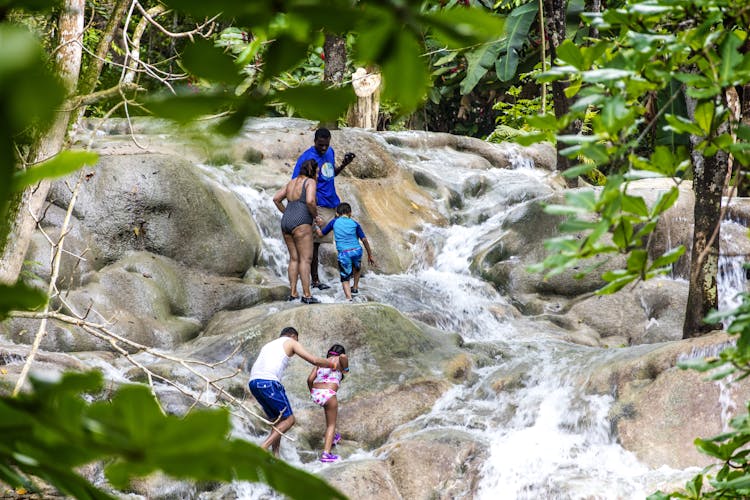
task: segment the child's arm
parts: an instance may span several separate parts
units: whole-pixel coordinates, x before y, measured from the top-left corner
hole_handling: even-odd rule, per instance
[[[312,370],[307,379],[307,385],[309,390],[312,390],[313,386],[313,383],[317,375],[317,369],[318,369],[315,365]]]
[[[321,237],[327,234],[333,229],[333,225],[337,218],[333,218],[325,227],[322,228],[314,226],[313,227],[314,232],[318,235],[317,236]]]
[[[339,362],[340,370],[343,372],[347,372],[349,371],[348,358],[346,354],[342,354],[338,356],[339,358]]]
[[[362,237],[361,240],[365,249],[367,253],[367,257],[368,261],[369,264],[374,266],[376,264],[373,258],[371,249],[368,241],[366,237]]]

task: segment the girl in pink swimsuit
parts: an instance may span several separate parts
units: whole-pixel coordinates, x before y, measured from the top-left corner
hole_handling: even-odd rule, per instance
[[[326,427],[324,449],[320,459],[321,462],[335,462],[339,460],[339,456],[331,453],[331,448],[341,437],[335,432],[338,410],[338,404],[336,394],[339,386],[344,377],[344,373],[349,371],[348,364],[348,359],[345,353],[345,348],[339,344],[335,344],[328,350],[327,359],[338,357],[338,370],[330,368],[314,368],[308,377],[307,383],[310,390],[312,400],[324,408],[326,421]]]

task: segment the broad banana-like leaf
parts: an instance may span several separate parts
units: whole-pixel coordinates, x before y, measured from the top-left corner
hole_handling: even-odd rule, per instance
[[[484,45],[466,54],[467,64],[466,75],[460,84],[460,91],[462,95],[469,94],[487,72],[495,63],[499,54],[502,49],[503,41],[496,42]]]
[[[504,46],[501,52],[505,54],[496,60],[495,67],[498,78],[502,81],[509,81],[514,77],[520,60],[520,50],[528,38],[529,31],[532,24],[538,13],[538,3],[533,1],[517,7],[511,12],[507,19],[505,27],[505,38],[503,42]]]

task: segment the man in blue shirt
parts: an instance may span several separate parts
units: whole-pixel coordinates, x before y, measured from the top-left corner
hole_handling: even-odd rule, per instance
[[[318,163],[317,198],[318,213],[321,220],[316,221],[321,227],[336,217],[336,208],[340,202],[335,187],[335,178],[356,156],[352,153],[346,153],[340,166],[335,168],[335,157],[334,150],[330,147],[331,133],[327,128],[320,128],[315,131],[314,145],[304,152],[298,159],[293,172],[292,179],[299,175],[301,165],[307,160],[312,159]],[[318,270],[318,255],[320,243],[332,243],[332,234],[322,237],[315,237],[314,242],[311,269],[311,287],[323,290],[331,287],[320,282]]]

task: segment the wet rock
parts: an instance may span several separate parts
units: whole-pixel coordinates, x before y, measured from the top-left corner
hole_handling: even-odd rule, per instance
[[[403,498],[416,499],[438,499],[470,498],[475,495],[482,466],[488,455],[487,446],[473,438],[470,434],[455,430],[436,430],[424,432],[385,446],[381,450],[386,456],[385,460],[389,467],[393,478]]]
[[[320,474],[326,481],[350,498],[357,498],[377,500],[398,500],[403,498],[396,484],[390,475],[388,467],[382,460],[364,459],[352,462],[348,461],[340,464],[334,464],[325,468]]]
[[[94,265],[97,269],[113,262],[132,250],[144,250],[163,255],[188,265],[221,275],[243,276],[247,269],[258,262],[261,242],[257,227],[247,209],[234,196],[203,180],[196,172],[192,164],[179,157],[157,154],[141,154],[120,156],[102,156],[91,178],[83,184],[73,213],[90,235],[88,240]],[[50,195],[60,207],[66,207],[72,195],[62,180],[52,186]]]
[[[64,371],[87,371],[87,365],[75,357],[62,353],[38,351],[34,359],[29,375],[38,378],[55,380],[59,378]],[[14,389],[30,351],[30,347],[16,345],[5,342],[0,342],[0,394],[9,395]],[[31,386],[27,378],[22,390],[30,390]],[[38,332],[34,330],[28,334],[33,337]]]
[[[626,345],[660,342],[681,339],[687,295],[687,283],[664,279],[653,279],[622,290],[615,294],[591,296],[575,303],[570,308],[568,314],[578,322],[586,325],[596,331],[604,339],[611,337],[623,337],[627,339]]]
[[[478,139],[464,136],[460,136],[444,133],[431,133],[415,131],[408,132],[385,132],[381,134],[390,144],[417,149],[444,148],[452,148],[462,152],[470,153],[483,158],[486,162],[485,168],[493,167],[500,168],[511,168],[514,162],[522,161],[535,162],[537,167],[553,170],[556,160],[553,154],[554,150],[549,144],[540,144],[531,152],[512,143],[491,143]]]
[[[616,400],[610,415],[619,442],[624,448],[634,452],[640,460],[652,467],[665,465],[675,468],[707,465],[715,461],[698,451],[693,442],[696,437],[708,438],[720,434],[728,423],[720,402],[722,390],[717,383],[707,380],[705,375],[692,370],[683,370],[676,367],[678,360],[710,355],[717,352],[731,340],[725,333],[717,333],[698,338],[613,351],[613,356],[588,378],[586,385],[594,391],[615,394]],[[733,385],[731,398],[735,401],[746,401],[750,395],[750,383],[744,381]],[[729,414],[736,414],[736,408]]]

